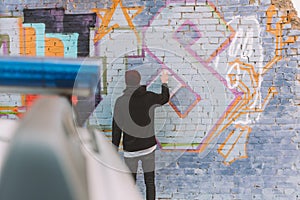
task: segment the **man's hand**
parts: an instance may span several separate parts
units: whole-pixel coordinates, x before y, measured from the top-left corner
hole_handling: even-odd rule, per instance
[[[162,83],[166,83],[167,85],[168,81],[168,74],[167,70],[163,70],[161,77],[161,81]]]

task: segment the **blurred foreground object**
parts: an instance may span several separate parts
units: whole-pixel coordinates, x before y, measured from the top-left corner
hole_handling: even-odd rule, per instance
[[[90,130],[80,127],[86,118],[80,124],[76,123],[79,114],[73,111],[79,108],[71,106],[70,96],[75,94],[85,100],[81,105],[83,109],[85,104],[91,102],[87,101],[95,98],[96,93],[99,89],[99,66],[95,64],[83,66],[81,62],[54,59],[32,58],[6,58],[0,57],[0,92],[12,92],[46,94],[52,96],[39,98],[25,114],[23,118],[12,123],[6,120],[0,120],[0,126],[5,128],[0,129],[0,145],[3,155],[0,177],[0,200],[79,200],[120,199],[141,200],[140,195],[131,177],[127,168],[113,148],[110,142],[102,135],[94,130]],[[94,108],[96,103],[92,100],[93,104],[89,107]],[[80,140],[81,136],[85,140]],[[100,96],[97,101],[100,102]]]
[[[96,144],[90,143],[91,135],[87,129],[75,127],[69,102],[63,97],[55,97],[51,98],[40,98],[18,123],[9,145],[0,176],[0,200],[17,200],[21,199],[26,200],[97,200],[102,199],[127,200],[141,200],[140,195],[131,177],[127,168],[121,160],[109,141],[104,136],[99,135]],[[83,145],[79,140],[79,135],[89,139]]]
[[[47,94],[75,95],[80,96],[90,96],[96,88],[99,81],[100,69],[96,60],[80,60],[52,58],[34,57],[8,57],[0,56],[0,91],[3,92],[14,93]]]
[[[0,184],[0,199],[11,200],[23,199],[28,200],[48,199],[63,200],[88,199],[88,191],[85,164],[85,159],[81,153],[79,144],[76,140],[75,126],[72,126],[72,115],[68,101],[64,98],[58,97],[49,99],[42,99],[38,101],[19,123],[20,123],[12,139],[8,152],[6,160],[2,169]]]

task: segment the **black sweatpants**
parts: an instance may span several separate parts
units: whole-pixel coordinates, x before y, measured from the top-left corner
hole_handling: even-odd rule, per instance
[[[130,158],[124,158],[126,164],[132,173],[133,178],[136,183],[136,180],[138,166],[138,162],[140,161],[142,162],[142,166],[146,188],[146,199],[149,200],[155,200],[156,193],[155,184],[155,151],[152,152],[152,153],[142,156]]]

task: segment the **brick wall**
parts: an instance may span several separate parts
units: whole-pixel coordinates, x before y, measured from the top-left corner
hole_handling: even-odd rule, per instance
[[[299,71],[299,39],[298,20],[291,5],[287,3],[287,8],[281,1],[237,0],[194,0],[140,1],[114,0],[105,2],[92,0],[46,1],[17,1],[4,0],[1,5],[3,14],[0,18],[0,55],[51,56],[71,58],[98,58],[102,64],[102,101],[90,118],[87,125],[98,129],[110,138],[112,110],[116,98],[121,95],[124,88],[124,72],[132,68],[141,72],[143,84],[147,84],[149,90],[159,92],[160,81],[159,76],[164,68],[170,75],[169,83],[171,94],[170,103],[156,110],[156,131],[160,150],[157,154],[157,197],[161,199],[300,199],[299,119],[300,86]],[[18,118],[24,111],[32,97],[20,94],[0,94],[0,107],[1,117],[13,119]],[[138,183],[144,193],[143,179],[139,174]]]

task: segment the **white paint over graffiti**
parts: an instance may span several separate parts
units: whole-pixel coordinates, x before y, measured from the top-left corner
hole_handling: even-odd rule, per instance
[[[232,26],[237,31],[233,40],[229,47],[228,54],[229,58],[229,62],[237,58],[239,58],[244,62],[251,64],[255,64],[256,71],[260,73],[262,72],[263,58],[263,51],[260,33],[261,33],[261,28],[259,23],[255,16],[237,16],[227,23],[227,24]]]
[[[292,0],[293,5],[297,12],[298,16],[299,18],[300,16],[300,1],[298,0]]]
[[[220,77],[210,71],[206,65],[208,60],[210,60],[215,51],[219,49],[221,44],[228,39],[230,33],[225,31],[218,31],[217,29],[222,30],[222,25],[217,15],[207,19],[207,14],[211,12],[211,7],[205,3],[199,3],[196,7],[198,12],[194,12],[194,6],[185,6],[183,9],[175,3],[171,3],[161,10],[159,14],[154,18],[149,27],[145,32],[145,44],[154,57],[172,70],[186,82],[195,92],[201,96],[201,99],[187,116],[179,121],[174,111],[171,117],[171,124],[179,125],[181,128],[175,131],[166,128],[165,133],[162,137],[158,136],[159,140],[165,140],[171,144],[173,140],[178,143],[183,143],[187,142],[186,138],[191,138],[189,142],[200,143],[224,112],[229,104],[234,99],[234,95],[225,87]],[[161,51],[153,50],[151,48],[157,49],[161,48]],[[180,126],[183,124],[189,124],[186,126]],[[218,41],[213,40],[217,37]],[[196,127],[196,129],[188,127]]]
[[[236,35],[233,40],[232,44],[229,49],[229,55],[235,57],[233,56],[237,56],[239,53],[239,51],[241,51],[240,56],[242,59],[246,59],[252,56],[253,52],[253,30],[251,27],[247,27],[247,29],[245,30],[241,28],[239,28]]]
[[[11,18],[5,17],[1,18],[0,19],[0,35],[8,35],[10,40],[10,54],[8,54],[12,56],[16,55],[20,55],[20,46],[19,48],[20,40],[20,30],[19,28],[20,18],[16,18],[10,17]],[[0,55],[4,55],[4,51],[0,51]]]
[[[230,68],[229,67],[228,74],[232,74],[234,72],[232,71],[236,69],[236,73],[234,74],[235,76],[235,82],[233,83],[232,84],[229,78],[229,76],[226,76],[226,80],[229,88],[232,89],[237,88],[239,82],[241,78],[239,77],[241,76],[240,67],[238,63],[234,63]]]
[[[229,88],[237,88],[241,79],[251,91],[248,91],[254,95],[252,104],[251,104],[250,108],[255,108],[262,109],[261,85],[263,80],[262,76],[261,76],[263,68],[263,52],[262,43],[260,38],[260,34],[261,30],[259,23],[255,17],[256,16],[248,16],[244,17],[238,16],[232,20],[227,24],[229,24],[238,30],[229,48],[227,56],[229,62],[231,62],[238,58],[243,62],[250,64],[254,66],[254,70],[259,74],[258,81],[257,85],[253,85],[253,78],[250,74],[245,71],[243,73],[240,71],[240,67],[238,63],[233,64],[232,66],[228,65],[226,68],[228,69],[226,73],[227,74],[226,78]],[[261,113],[257,113],[256,117],[251,120],[249,119],[249,115],[246,115],[244,120],[239,120],[234,123],[239,123],[246,124],[259,119]],[[237,68],[236,75],[237,80],[234,85],[231,85],[227,75],[232,73],[233,68]]]

